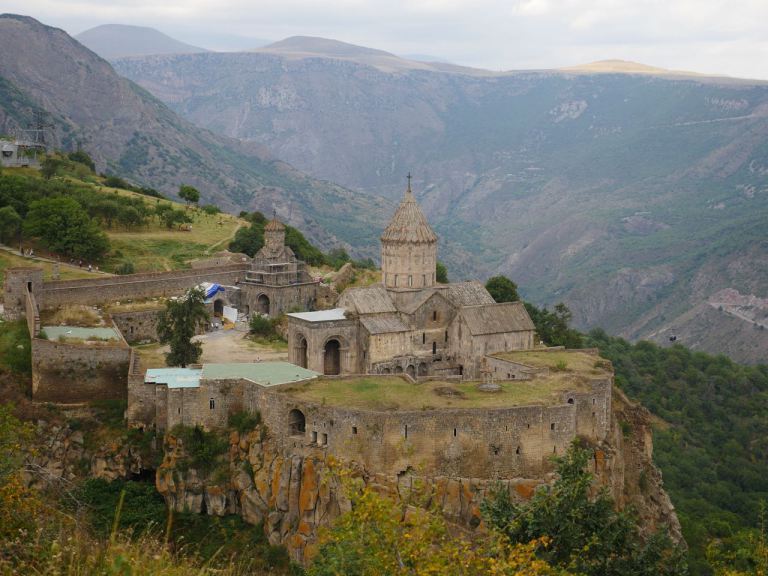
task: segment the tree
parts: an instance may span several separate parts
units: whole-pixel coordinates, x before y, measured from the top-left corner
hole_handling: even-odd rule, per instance
[[[592,453],[573,444],[564,457],[555,459],[558,477],[553,485],[541,486],[529,501],[521,503],[513,502],[507,490],[497,488],[482,505],[482,511],[489,525],[502,532],[510,543],[524,543],[545,537],[550,538],[548,548],[539,548],[538,555],[555,566],[586,576],[629,576],[686,575],[687,569],[682,550],[671,542],[665,533],[657,532],[644,541],[635,520],[625,512],[617,512],[613,501],[604,487],[593,496],[593,476],[585,469]]]
[[[564,346],[568,348],[583,348],[583,335],[576,330],[568,327],[572,316],[570,311],[564,303],[558,303],[551,312],[546,308],[539,308],[526,301],[525,306],[536,328],[537,333],[543,341],[552,346]]]
[[[179,191],[178,196],[182,199],[186,201],[188,207],[192,203],[198,204],[200,198],[200,194],[198,190],[192,186],[183,184],[179,187]]]
[[[202,345],[198,342],[191,342],[199,327],[208,321],[209,317],[204,301],[204,291],[199,288],[190,289],[182,298],[169,300],[166,305],[166,309],[161,312],[158,319],[158,335],[161,343],[170,345],[170,352],[166,354],[166,365],[171,366],[185,366],[197,362],[202,352]]]
[[[62,167],[63,163],[61,159],[53,157],[46,157],[41,164],[41,174],[46,180],[50,180],[53,176],[57,174],[58,170]]]
[[[443,263],[438,261],[436,264],[436,280],[438,283],[445,284],[449,283],[447,268]]]
[[[0,241],[7,244],[16,238],[21,230],[21,226],[22,220],[16,211],[12,206],[5,206],[0,209]]]
[[[307,570],[308,576],[333,576],[342,575],[369,576],[385,575],[396,576],[458,576],[475,575],[566,576],[567,572],[553,567],[535,556],[536,546],[546,546],[546,540],[510,545],[493,532],[473,542],[459,534],[452,535],[440,514],[412,506],[378,495],[368,487],[351,497],[352,510],[339,517],[331,529],[321,536],[319,550],[312,565]]]
[[[95,164],[91,157],[83,150],[79,150],[69,153],[68,156],[69,160],[82,164],[86,166],[93,172],[95,171]]]
[[[497,303],[512,302],[520,300],[517,289],[517,284],[504,275],[499,275],[489,278],[485,285],[486,288],[493,298]]]
[[[32,202],[23,225],[24,233],[40,238],[48,249],[61,254],[90,261],[99,261],[109,249],[109,240],[75,199],[68,197],[52,197]]]
[[[176,226],[185,223],[191,222],[190,217],[183,211],[174,209],[165,205],[159,205],[157,212],[162,222],[169,230],[174,228]],[[166,206],[161,211],[160,206]]]

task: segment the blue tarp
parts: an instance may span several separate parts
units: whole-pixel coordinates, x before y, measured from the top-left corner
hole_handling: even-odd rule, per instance
[[[201,283],[200,287],[204,290],[204,297],[206,301],[208,301],[219,292],[225,291],[224,287],[217,283],[206,283]]]

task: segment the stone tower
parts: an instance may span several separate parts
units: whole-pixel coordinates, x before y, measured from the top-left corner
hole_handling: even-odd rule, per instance
[[[382,282],[388,290],[413,290],[434,286],[437,255],[437,236],[429,225],[411,190],[409,174],[407,188],[403,199],[381,237],[382,251]]]
[[[267,252],[274,254],[281,254],[285,245],[285,227],[276,217],[267,223],[264,229],[264,246]]]

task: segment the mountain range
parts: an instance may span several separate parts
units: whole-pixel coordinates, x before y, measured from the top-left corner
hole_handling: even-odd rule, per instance
[[[146,88],[190,121],[220,134],[267,146],[275,154],[317,178],[333,181],[366,195],[383,195],[394,200],[403,192],[403,174],[413,171],[416,194],[444,241],[442,254],[455,278],[506,274],[515,279],[528,299],[547,305],[563,300],[569,305],[580,328],[599,326],[627,337],[678,341],[713,352],[727,351],[742,361],[763,360],[768,341],[760,307],[747,314],[732,314],[736,308],[708,304],[712,296],[727,288],[744,298],[768,296],[768,239],[768,83],[704,76],[619,61],[606,61],[564,70],[497,72],[401,59],[391,53],[325,39],[294,37],[252,52],[155,56],[116,60],[116,70]],[[720,322],[729,326],[723,339],[711,333]]]
[[[28,16],[0,15],[0,51],[9,56],[0,60],[0,133],[13,134],[29,126],[37,112],[44,112],[53,126],[48,136],[53,147],[69,150],[81,147],[93,156],[99,171],[117,174],[174,195],[182,182],[199,188],[204,202],[214,202],[231,211],[259,209],[270,214],[274,210],[286,221],[301,228],[321,246],[352,245],[373,246],[376,230],[382,224],[391,204],[377,197],[361,195],[329,182],[314,179],[275,157],[262,145],[214,134],[179,117],[163,103],[143,89],[115,73],[110,64],[59,29],[46,26]]]
[[[525,298],[543,305],[566,301],[579,327],[601,326],[624,337],[675,341],[749,362],[764,360],[768,290],[768,85],[762,82],[700,76],[612,60],[564,70],[496,72],[401,58],[387,52],[322,38],[294,37],[250,52],[166,54],[113,59],[114,69],[143,88],[117,76],[109,65],[60,31],[20,17],[0,18],[0,48],[29,47],[17,58],[0,62],[4,93],[0,98],[0,127],[7,126],[20,111],[41,107],[55,115],[62,146],[84,145],[106,168],[170,192],[186,180],[230,210],[277,207],[278,213],[322,245],[346,244],[358,255],[377,255],[377,233],[404,189],[404,174],[413,172],[415,193],[441,237],[441,259],[448,263],[452,279],[506,274],[517,281]]]

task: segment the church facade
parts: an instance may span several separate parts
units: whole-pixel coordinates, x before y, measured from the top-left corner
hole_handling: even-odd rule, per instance
[[[417,203],[409,184],[403,199],[381,237],[381,282],[365,287],[349,288],[340,296],[336,309],[288,314],[289,360],[294,364],[325,374],[407,374],[414,378],[422,376],[459,376],[478,378],[485,356],[501,352],[534,348],[535,327],[521,302],[497,304],[479,281],[438,284],[435,277],[438,239]]]

